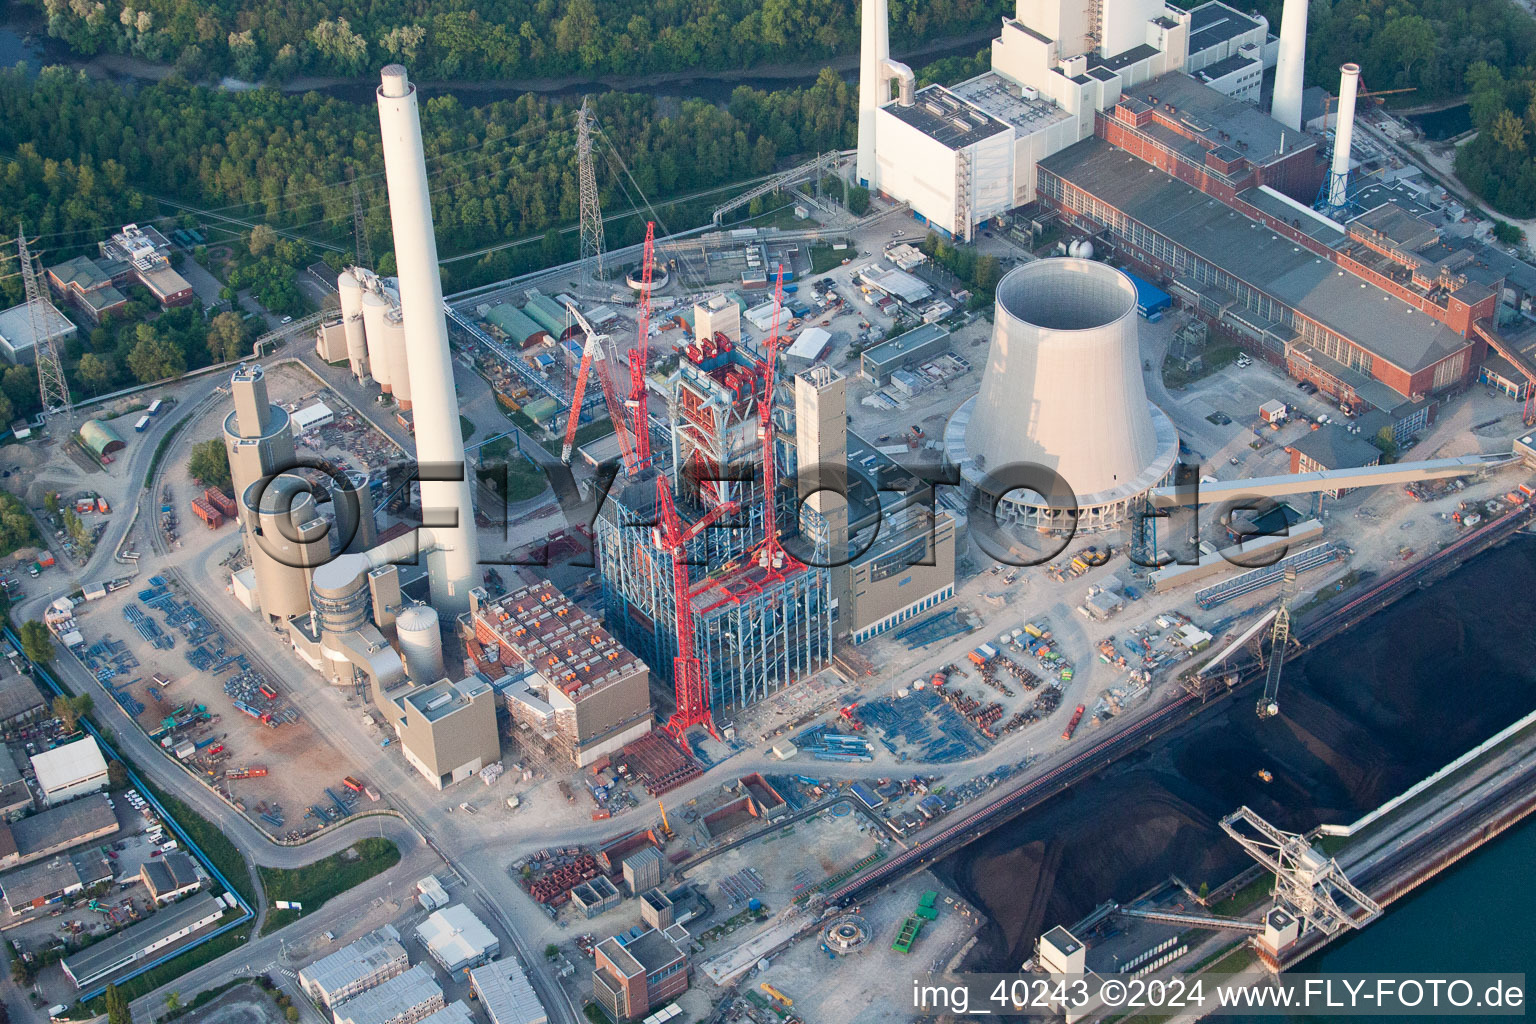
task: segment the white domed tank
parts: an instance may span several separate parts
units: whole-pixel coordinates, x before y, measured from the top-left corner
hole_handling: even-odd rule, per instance
[[[365,334],[368,363],[374,379],[385,393],[391,393],[390,363],[386,346],[386,318],[390,308],[389,300],[373,289],[367,289],[363,295],[361,305]]]
[[[358,379],[367,378],[369,371],[364,323],[362,317],[362,305],[364,290],[362,283],[349,267],[338,274],[338,290],[350,371]]]
[[[1068,257],[1075,258],[1079,256],[1081,243],[1081,239],[1074,239],[1067,244],[1066,254]]]
[[[411,680],[418,684],[429,684],[445,676],[439,618],[436,611],[428,605],[416,605],[404,610],[396,619],[397,637],[402,657]]]
[[[1078,256],[1083,259],[1090,260],[1094,258],[1095,252],[1092,242],[1088,238],[1081,241]]]

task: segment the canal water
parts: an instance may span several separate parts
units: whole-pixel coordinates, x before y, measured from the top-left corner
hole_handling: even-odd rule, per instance
[[[1441,110],[1422,114],[1410,115],[1407,119],[1425,133],[1426,138],[1432,141],[1440,141],[1454,137],[1470,130],[1473,126],[1469,104],[1464,103]]]
[[[1245,803],[1281,828],[1301,832],[1322,822],[1348,822],[1401,791],[1536,707],[1536,631],[1530,627],[1536,602],[1536,539],[1519,537],[1287,665],[1276,719],[1258,720],[1251,689],[939,863],[938,873],[987,913],[991,920],[966,965],[967,970],[1013,970],[1028,956],[1038,933],[1056,923],[1070,924],[1107,899],[1130,899],[1174,873],[1192,886],[1217,885],[1250,863],[1219,828],[1219,818]],[[1384,971],[1479,965],[1482,970],[1519,970],[1536,961],[1530,882],[1515,864],[1530,865],[1536,833],[1529,825],[1424,889],[1362,934],[1322,954],[1328,971],[1345,962]],[[1274,773],[1268,784],[1256,775],[1261,769]]]

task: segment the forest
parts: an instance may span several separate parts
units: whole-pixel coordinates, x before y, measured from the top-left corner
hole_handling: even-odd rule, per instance
[[[730,69],[813,62],[858,49],[857,4],[844,0],[656,0],[640,6],[616,0],[485,0],[472,6],[435,0],[123,0],[109,5],[91,0],[29,0],[46,14],[48,33],[84,55],[114,51],[172,65],[189,79],[230,75],[249,82],[283,82],[297,75],[360,76],[390,61],[405,62],[419,79],[503,79]],[[1000,16],[1013,14],[1012,0],[890,0],[892,39],[897,48],[995,26]]]
[[[1525,66],[1536,52],[1536,20],[1512,0],[1339,0],[1333,3],[1313,0],[1309,9],[1307,52],[1307,81],[1337,93],[1340,65],[1352,61],[1361,65],[1363,90],[1413,88],[1413,93],[1391,97],[1393,106],[1414,106],[1465,93],[1471,67],[1479,61],[1508,72]],[[1272,33],[1279,30],[1282,0],[1260,0],[1256,8],[1269,19]]]
[[[1536,71],[1523,69],[1511,78],[1486,62],[1475,62],[1468,71],[1469,107],[1478,136],[1458,148],[1455,165],[1456,174],[1465,185],[1499,211],[1512,217],[1525,218],[1536,216],[1536,108]]]

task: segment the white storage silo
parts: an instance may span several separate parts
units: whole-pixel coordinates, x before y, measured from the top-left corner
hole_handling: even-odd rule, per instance
[[[396,619],[397,640],[410,679],[418,685],[431,683],[445,676],[439,620],[436,610],[426,605],[416,605],[404,610]]]
[[[397,307],[387,311],[384,320],[384,349],[389,362],[389,378],[393,396],[402,410],[409,410],[411,406],[411,393],[406,344],[406,334],[401,310]]]
[[[351,268],[342,271],[338,276],[338,291],[350,372],[359,380],[365,380],[370,374],[364,325],[362,317],[363,284]]]
[[[386,346],[386,321],[391,305],[388,299],[374,288],[367,289],[362,298],[362,314],[365,331],[367,357],[372,376],[386,394],[391,393],[390,363]]]

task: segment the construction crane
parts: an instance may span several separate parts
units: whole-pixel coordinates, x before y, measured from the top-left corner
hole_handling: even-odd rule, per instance
[[[696,725],[703,725],[718,738],[718,734],[709,711],[702,666],[694,647],[694,626],[687,547],[690,542],[716,521],[737,509],[736,502],[725,502],[715,506],[685,531],[675,505],[666,474],[656,474],[656,503],[657,523],[652,529],[653,544],[658,550],[670,554],[672,560],[677,654],[674,660],[675,709],[665,728],[681,743],[688,731]]]
[[[1361,90],[1356,93],[1357,100],[1371,99],[1379,101],[1375,105],[1380,105],[1380,97],[1396,94],[1414,92],[1417,87],[1407,87],[1394,89],[1370,91]],[[1339,96],[1327,96],[1325,100],[1324,115],[1326,116],[1339,100]]]
[[[1278,714],[1277,696],[1287,647],[1291,641],[1289,603],[1297,576],[1296,570],[1287,568],[1283,575],[1278,607],[1271,631],[1270,656],[1266,671],[1264,691],[1257,704],[1257,713],[1260,718],[1267,718]]]
[[[637,343],[628,356],[630,391],[627,403],[637,465],[630,475],[651,463],[648,405],[648,389],[645,378],[648,363],[652,277],[654,254],[654,222],[648,222],[643,250],[642,282],[637,321]]]
[[[661,825],[663,834],[668,838],[672,838],[674,834],[670,826],[663,802],[658,799],[658,806],[661,816]]]
[[[775,429],[772,417],[774,401],[776,369],[780,339],[779,322],[783,301],[783,268],[781,263],[777,271],[771,329],[766,344],[766,356],[760,367],[764,383],[763,396],[758,405],[758,434],[762,447],[763,505],[764,539],[755,556],[760,567],[772,571],[780,570],[792,560],[784,550],[777,534],[775,496],[776,486]]]
[[[571,460],[580,416],[591,371],[595,367],[598,373],[601,388],[613,426],[618,438],[624,465],[629,476],[634,476],[639,470],[639,464],[626,422],[624,406],[618,395],[610,366],[611,360],[605,344],[607,337],[596,330],[574,306],[566,308],[583,331],[586,338],[573,391],[562,449],[562,461],[568,465]]]

